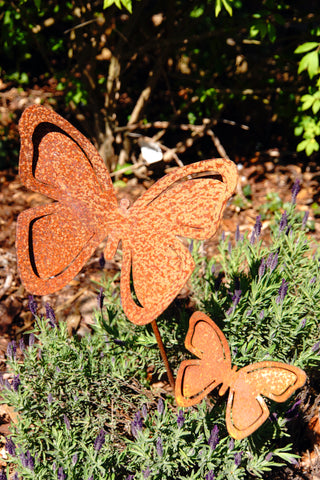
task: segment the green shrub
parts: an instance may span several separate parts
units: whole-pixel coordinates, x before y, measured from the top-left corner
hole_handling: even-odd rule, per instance
[[[38,315],[36,306],[31,300],[30,307],[35,316],[35,327],[27,342],[20,340],[20,349],[13,341],[9,345],[7,355],[12,378],[3,382],[2,401],[12,405],[19,414],[18,423],[11,426],[12,434],[7,443],[9,458],[17,473],[16,478],[97,480],[102,479],[241,479],[264,476],[273,467],[296,462],[290,427],[293,413],[299,417],[299,404],[294,397],[285,404],[270,403],[271,417],[252,436],[236,442],[228,436],[225,425],[225,399],[218,398],[216,392],[195,408],[178,409],[170,392],[163,398],[150,387],[146,368],[153,366],[155,375],[161,376],[163,368],[151,327],[134,326],[124,318],[112,281],[104,281],[104,296],[100,290],[92,335],[81,338],[68,336],[65,323],[56,321],[52,310],[48,305],[44,316]],[[294,210],[295,195],[286,212],[278,213],[270,228],[270,240],[266,247],[261,240],[261,224],[259,216],[252,233],[241,236],[238,228],[234,239],[222,237],[217,258],[208,261],[199,254],[199,244],[194,243],[192,248],[197,267],[191,281],[197,308],[207,313],[222,329],[228,340],[234,363],[239,367],[261,360],[277,360],[294,364],[304,369],[311,376],[319,367],[319,325],[320,303],[319,258],[316,247],[308,236],[307,218]],[[172,307],[162,315],[159,325],[167,350],[170,363],[175,371],[186,354],[183,344],[190,315],[182,306],[172,315]]]

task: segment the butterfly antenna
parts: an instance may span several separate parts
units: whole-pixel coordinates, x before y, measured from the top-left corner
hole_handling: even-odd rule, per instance
[[[157,324],[155,319],[151,323],[158,345],[163,362],[164,362],[167,373],[168,378],[170,385],[173,389],[174,391],[175,387],[175,383],[173,375],[167,356]]]

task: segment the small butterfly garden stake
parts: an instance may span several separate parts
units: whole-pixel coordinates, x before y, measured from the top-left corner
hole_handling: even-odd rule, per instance
[[[198,358],[183,361],[178,371],[175,388],[175,394],[178,405],[187,407],[198,403],[215,388],[220,387],[219,394],[224,395],[229,388],[226,412],[226,423],[229,434],[234,438],[240,440],[250,435],[265,422],[269,415],[269,411],[262,395],[277,402],[284,402],[299,388],[303,386],[306,380],[306,374],[300,368],[280,362],[268,361],[254,363],[238,370],[236,366],[231,367],[231,356],[229,346],[223,333],[213,321],[206,315],[200,312],[195,312],[191,317],[185,343],[186,348]]]
[[[104,253],[105,259],[112,259],[121,240],[123,256],[120,288],[123,310],[130,321],[141,326],[151,322],[163,357],[166,358],[160,335],[155,320],[174,299],[185,284],[194,269],[194,262],[188,250],[177,236],[202,240],[210,238],[217,231],[226,203],[235,190],[238,176],[236,166],[230,160],[216,159],[201,161],[178,169],[160,179],[131,206],[126,202],[118,204],[108,170],[94,147],[77,129],[53,111],[41,106],[31,106],[24,111],[19,124],[21,146],[19,167],[21,180],[27,188],[43,194],[52,199],[52,203],[27,210],[21,213],[18,218],[16,244],[19,272],[24,285],[30,293],[41,295],[56,292],[73,279],[103,240],[107,238],[107,243]],[[174,377],[168,372],[172,385]]]

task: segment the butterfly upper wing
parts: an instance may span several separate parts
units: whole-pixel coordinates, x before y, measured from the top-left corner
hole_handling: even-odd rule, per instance
[[[113,229],[119,228],[120,220],[116,199],[109,174],[101,158],[89,141],[68,122],[51,110],[40,106],[32,106],[25,110],[19,124],[21,143],[19,166],[20,177],[26,187],[50,197],[55,203],[30,209],[18,216],[16,246],[20,274],[25,287],[34,294],[48,294],[60,289],[74,277],[102,240]]]
[[[196,239],[210,238],[216,231],[227,201],[234,190],[237,178],[236,168],[233,162],[220,159],[204,161],[181,168],[161,179],[136,201],[128,213],[127,229],[123,237],[123,261],[121,283],[121,294],[124,311],[131,321],[138,324],[150,323],[172,302],[186,282],[195,267],[190,253],[176,236],[183,236]],[[132,276],[134,289],[139,304],[134,301],[130,289],[130,280]],[[212,177],[212,172],[220,174],[223,180],[222,182]],[[202,178],[190,178],[194,174],[202,175]]]
[[[231,360],[229,347],[226,339],[222,332],[214,322],[206,315],[201,312],[195,312],[190,319],[189,327],[185,342],[185,347],[200,359],[184,360],[179,368],[176,380],[175,391],[175,395],[178,405],[183,406],[190,406],[199,403],[212,389],[221,384],[228,385],[229,377],[231,374]]]
[[[306,373],[299,368],[288,364],[278,362],[267,361],[256,363],[243,368],[236,372],[230,386],[230,391],[227,405],[226,416],[227,428],[231,436],[237,439],[242,439],[253,433],[256,429],[260,427],[269,416],[269,411],[267,406],[261,395],[278,402],[284,402],[299,388],[303,386],[306,380]]]

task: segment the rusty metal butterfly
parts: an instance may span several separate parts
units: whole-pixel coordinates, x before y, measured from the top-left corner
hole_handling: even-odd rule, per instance
[[[174,299],[184,285],[194,269],[194,262],[187,249],[177,236],[206,240],[216,232],[227,201],[234,191],[237,180],[237,169],[231,161],[220,159],[206,160],[180,168],[159,180],[129,208],[125,202],[118,204],[109,174],[99,154],[89,141],[73,126],[53,111],[41,106],[31,106],[24,111],[19,124],[21,147],[19,168],[21,180],[27,188],[51,198],[55,202],[22,212],[18,217],[16,245],[20,276],[27,290],[34,294],[42,295],[52,293],[62,288],[76,275],[102,241],[107,237],[107,245],[104,252],[105,258],[112,259],[121,239],[123,255],[120,289],[123,309],[129,320],[141,325],[151,322],[160,315]],[[214,178],[213,174],[219,175],[221,180]],[[130,286],[131,278],[133,282],[133,292]]]
[[[306,380],[306,374],[300,368],[280,362],[266,361],[252,364],[238,370],[235,366],[231,367],[231,358],[229,346],[223,333],[208,316],[200,312],[195,312],[191,317],[188,331],[185,342],[185,347],[199,359],[182,361],[176,380],[175,395],[178,406],[191,406],[197,404],[213,389],[220,386],[219,394],[224,395],[229,387],[229,393],[226,411],[226,423],[229,434],[236,439],[242,439],[250,435],[265,422],[269,415],[269,410],[261,395],[277,402],[284,402],[299,388],[303,386]]]

